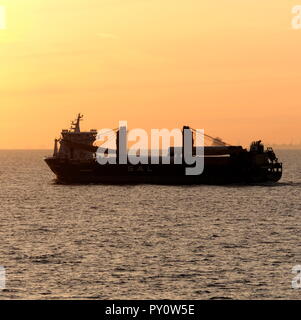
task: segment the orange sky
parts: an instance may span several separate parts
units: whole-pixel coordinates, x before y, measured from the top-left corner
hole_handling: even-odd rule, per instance
[[[43,0],[0,0],[0,4],[6,7],[7,28],[0,31],[0,148],[49,148],[62,128],[68,128],[70,122],[79,111],[85,115],[84,128],[116,127],[119,120],[127,120],[130,128],[176,128],[186,124],[196,128],[204,128],[208,134],[223,137],[228,143],[248,145],[252,139],[261,139],[268,143],[300,143],[301,103],[301,30],[292,30],[291,25],[292,16],[291,9],[299,0],[217,0]]]

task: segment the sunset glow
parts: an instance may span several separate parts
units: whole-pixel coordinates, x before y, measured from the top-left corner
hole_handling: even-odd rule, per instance
[[[186,0],[86,0],[0,0],[0,5],[6,8],[6,28],[0,28],[0,148],[52,148],[54,138],[80,111],[85,117],[83,129],[115,128],[120,120],[128,120],[129,126],[147,129],[156,128],[174,128],[189,125],[194,128],[204,128],[208,133],[221,137],[229,143],[248,145],[252,140],[261,139],[266,143],[301,143],[300,125],[301,121],[300,93],[301,75],[301,30],[292,29],[292,6],[297,5],[296,1],[270,0],[226,0],[213,1]]]

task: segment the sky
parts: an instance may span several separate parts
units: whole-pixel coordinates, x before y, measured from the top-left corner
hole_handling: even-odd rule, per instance
[[[253,140],[261,139],[268,144],[301,143],[301,30],[294,30],[291,25],[293,5],[301,4],[301,0],[201,0],[0,0],[0,6],[5,7],[5,29],[0,29],[0,149],[52,148],[54,138],[59,136],[61,129],[68,128],[78,112],[84,113],[83,129],[117,128],[119,120],[127,120],[129,128],[164,128],[173,129],[188,125],[214,136],[222,137],[227,143],[247,145]]]

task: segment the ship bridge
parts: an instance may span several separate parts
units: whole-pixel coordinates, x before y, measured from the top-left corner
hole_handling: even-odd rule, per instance
[[[77,119],[71,122],[71,128],[68,130],[64,129],[61,133],[61,138],[55,140],[55,145],[56,143],[55,149],[54,156],[61,158],[73,159],[77,160],[81,159],[84,160],[88,160],[93,159],[94,155],[93,143],[96,139],[97,133],[97,129],[92,129],[89,131],[80,131],[80,122],[84,116],[78,113]],[[78,147],[83,145],[86,146],[86,151]],[[59,151],[57,146],[57,142],[60,142],[60,146]]]

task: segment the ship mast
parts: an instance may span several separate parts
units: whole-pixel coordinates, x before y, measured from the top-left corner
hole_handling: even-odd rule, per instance
[[[84,116],[79,113],[77,118],[75,122],[73,120],[72,123],[71,130],[73,130],[73,132],[78,133],[80,133],[80,121],[81,121],[83,117]]]

